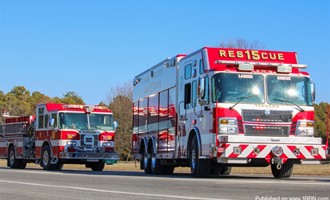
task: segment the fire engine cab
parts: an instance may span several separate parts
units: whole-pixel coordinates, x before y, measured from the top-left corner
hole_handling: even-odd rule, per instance
[[[297,63],[297,56],[295,52],[241,49],[217,48],[205,47],[188,55],[178,55],[172,58],[168,58],[138,75],[133,79],[133,124],[132,147],[135,159],[140,161],[140,167],[148,174],[172,174],[175,167],[180,166],[186,166],[191,168],[191,174],[195,177],[205,177],[209,175],[224,175],[229,174],[233,166],[270,166],[274,178],[291,177],[294,164],[319,164],[326,156],[326,145],[322,144],[321,138],[314,138],[314,109],[312,105],[315,97],[314,85],[307,72],[302,70],[308,66]]]
[[[43,169],[48,170],[60,170],[65,163],[80,164],[85,164],[87,168],[91,168],[94,171],[102,171],[106,164],[115,164],[119,158],[114,149],[114,139],[117,123],[113,118],[113,112],[107,108],[99,106],[72,105],[48,103],[42,104],[36,106],[36,115],[19,117],[7,117],[4,124],[0,124],[0,158],[7,159],[7,165],[11,168],[25,168],[27,163],[32,162],[40,164]]]

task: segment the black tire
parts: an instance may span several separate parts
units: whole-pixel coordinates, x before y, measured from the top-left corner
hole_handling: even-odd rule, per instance
[[[151,152],[152,147],[150,143],[149,142],[148,147],[149,148],[145,149],[143,157],[144,166],[144,170],[145,174],[151,174],[152,172],[152,162],[150,154]]]
[[[292,161],[288,160],[287,162],[282,165],[281,169],[277,169],[277,165],[276,164],[272,164],[271,166],[271,170],[274,177],[277,178],[288,178],[292,175],[293,171],[293,166],[294,166]]]
[[[25,169],[26,165],[26,162],[23,162],[23,160],[19,159],[16,158],[16,154],[15,150],[13,146],[10,146],[9,150],[8,151],[7,166],[14,169]]]
[[[103,161],[101,161],[94,163],[90,163],[90,167],[92,170],[93,171],[103,171],[105,164]]]
[[[225,175],[229,175],[231,172],[231,167],[227,166],[220,165],[218,164],[213,164],[215,165],[211,166],[211,174],[214,175],[218,176],[221,175],[221,176]]]
[[[57,165],[56,163],[56,168],[54,169],[61,171],[63,167],[64,164],[60,161],[58,161]]]
[[[164,174],[164,166],[160,164],[160,160],[156,158],[156,152],[155,154],[153,150],[151,153],[151,170],[153,174],[159,174],[157,175]]]
[[[163,166],[163,173],[166,175],[173,175],[173,174],[175,167],[173,166]]]
[[[189,152],[190,158],[190,163],[191,173],[193,177],[200,178],[209,176],[210,172],[210,167],[211,163],[210,160],[204,159],[199,159],[199,150],[196,136],[193,136],[192,140],[190,144],[190,154]]]
[[[41,164],[40,164],[43,169],[46,170],[53,170],[57,169],[57,164],[51,164],[52,157],[51,156],[51,151],[49,145],[45,145],[45,147],[44,145],[42,149],[41,160]]]
[[[221,167],[220,169],[220,173],[218,174],[223,175],[230,175],[231,171],[232,168],[227,166],[225,167]]]

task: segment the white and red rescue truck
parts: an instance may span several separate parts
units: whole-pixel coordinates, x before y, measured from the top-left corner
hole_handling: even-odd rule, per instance
[[[47,103],[48,104],[41,104],[36,106],[36,116],[12,117],[6,118],[4,124],[0,124],[0,158],[7,159],[7,165],[11,168],[26,168],[26,163],[33,162],[40,165],[44,170],[60,170],[65,163],[80,164],[85,164],[87,168],[91,168],[94,171],[102,171],[106,164],[115,164],[119,158],[114,149],[114,144],[115,130],[118,122],[114,121],[112,111],[105,107],[98,106],[76,105],[71,105]]]
[[[241,49],[211,48],[206,47],[188,55],[178,55],[172,58],[168,58],[135,77],[133,82],[133,124],[132,147],[135,159],[140,161],[140,168],[144,169],[145,173],[166,174],[172,174],[175,166],[190,166],[193,177],[204,177],[210,175],[220,175],[229,174],[232,166],[271,166],[271,170],[274,177],[278,178],[291,176],[294,164],[317,164],[326,157],[326,145],[322,144],[321,138],[314,138],[314,110],[312,104],[314,100],[314,86],[307,72],[301,71],[307,65],[297,64],[297,57],[295,52]]]

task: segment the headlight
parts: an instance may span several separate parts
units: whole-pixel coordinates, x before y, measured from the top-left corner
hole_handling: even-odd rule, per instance
[[[236,118],[219,118],[219,133],[222,134],[236,134],[238,133],[237,120]]]
[[[314,134],[314,121],[304,120],[298,120],[296,128],[296,136],[313,136]]]
[[[107,142],[103,142],[102,145],[104,147],[114,147],[114,142],[113,141],[109,141]]]
[[[67,145],[69,145],[76,146],[77,144],[77,142],[75,141],[67,141]]]

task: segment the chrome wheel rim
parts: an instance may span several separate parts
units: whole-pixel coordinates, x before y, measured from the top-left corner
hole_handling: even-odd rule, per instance
[[[9,159],[11,165],[14,163],[15,159],[15,153],[12,149],[10,152]]]
[[[191,154],[191,166],[192,170],[194,170],[196,166],[196,153],[195,148],[193,148]]]
[[[44,166],[47,166],[49,162],[49,155],[48,151],[45,151],[43,154],[42,161]]]

